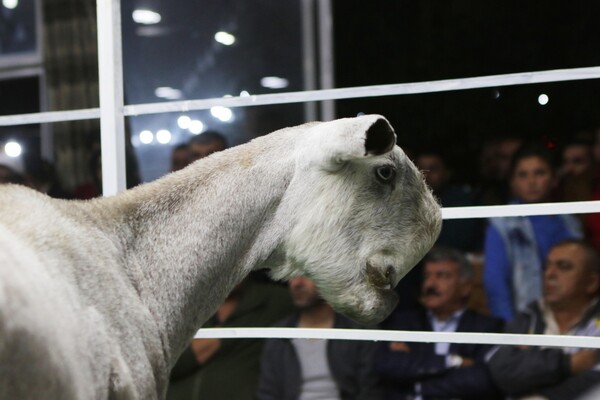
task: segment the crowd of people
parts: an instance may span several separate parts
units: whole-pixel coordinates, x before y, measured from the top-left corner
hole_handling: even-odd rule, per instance
[[[295,339],[194,339],[179,360],[172,373],[167,399],[274,399],[389,399],[577,399],[600,384],[600,353],[594,349],[468,344],[389,342]],[[451,332],[520,333],[553,335],[600,336],[600,214],[546,215],[444,221],[442,232],[434,248],[396,288],[401,299],[397,309],[377,328],[395,330]],[[480,183],[475,187],[457,180],[442,152],[429,150],[416,153],[413,158],[443,207],[600,200],[600,141],[583,135],[553,151],[544,146],[527,143],[515,136],[496,139],[484,147],[479,162]],[[259,274],[246,279],[230,294],[205,327],[238,327],[365,328],[336,313],[320,296],[314,283],[307,277],[295,277],[285,287]],[[171,171],[176,171],[201,158],[228,148],[225,136],[210,130],[172,149]],[[50,174],[43,179],[27,179],[19,162],[0,157],[0,183],[28,184],[52,195],[54,178]],[[470,308],[477,287],[483,288],[484,307]],[[99,171],[97,158],[92,166]]]

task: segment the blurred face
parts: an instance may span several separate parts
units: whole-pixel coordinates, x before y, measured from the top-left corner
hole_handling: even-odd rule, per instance
[[[552,190],[554,186],[554,176],[551,168],[542,158],[535,156],[520,159],[517,164],[510,182],[513,195],[522,201],[528,203],[533,203],[545,201],[549,199]]]
[[[595,293],[598,287],[598,274],[589,270],[585,263],[586,261],[585,254],[581,248],[575,244],[568,244],[552,248],[547,257],[544,274],[544,284],[543,291],[544,298],[547,304],[554,307],[567,306],[574,303],[586,303]]]
[[[574,176],[580,175],[592,168],[592,158],[590,149],[584,145],[570,145],[564,149],[561,169],[564,174]]]
[[[14,175],[11,170],[2,166],[0,166],[0,184],[13,183],[14,179],[13,180]]]
[[[438,315],[445,315],[449,316],[456,311],[463,307],[471,291],[471,282],[461,277],[458,263],[451,261],[436,261],[434,262],[427,262],[424,267],[424,278],[421,296],[421,302],[424,307]]]
[[[416,163],[417,167],[422,170],[426,181],[429,187],[435,191],[441,189],[447,181],[449,177],[448,172],[444,163],[438,156],[432,155],[422,155],[417,158]]]
[[[595,141],[592,149],[594,161],[597,163],[600,163],[600,129],[596,131],[595,136]]]
[[[22,183],[23,179],[22,177],[13,171],[9,168],[5,167],[4,165],[0,165],[0,184],[17,183]]]
[[[214,153],[226,149],[222,142],[218,141],[219,140],[215,140],[208,143],[190,143],[190,152],[192,161],[195,161],[199,159],[204,158]]]
[[[176,171],[182,169],[190,163],[190,153],[188,149],[184,148],[179,148],[181,149],[174,150],[172,154],[172,163],[171,170]]]
[[[297,277],[289,280],[289,288],[292,298],[292,300],[295,306],[300,309],[308,309],[324,303],[324,301],[320,295],[315,284],[311,279],[304,277]]]
[[[513,156],[518,149],[521,145],[521,141],[517,139],[505,139],[498,144],[496,155],[496,161],[497,177],[500,179],[505,179],[509,173],[510,165]]]

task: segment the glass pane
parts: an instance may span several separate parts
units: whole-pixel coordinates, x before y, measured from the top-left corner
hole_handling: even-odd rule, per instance
[[[0,66],[7,56],[15,56],[37,52],[38,50],[36,17],[37,7],[37,2],[33,0],[3,0],[0,4]]]
[[[20,183],[25,178],[28,161],[27,160],[31,155],[41,154],[40,125],[20,125],[18,126],[0,126],[0,181],[13,180]],[[0,80],[0,99],[8,100],[0,103],[0,115],[40,112],[39,77],[25,77],[24,78]]]
[[[600,89],[600,79],[570,82],[504,87],[440,93],[345,100],[337,101],[337,109],[340,116],[353,116],[359,112],[370,113],[379,113],[387,117],[394,127],[398,136],[398,143],[408,152],[415,155],[425,150],[433,149],[442,153],[452,167],[454,181],[476,186],[486,171],[480,159],[487,147],[493,146],[497,139],[515,137],[523,141],[534,142],[546,147],[557,157],[563,145],[581,136],[588,141],[595,141],[594,133],[600,126],[600,119],[597,112],[598,105],[597,94]]]
[[[413,2],[385,1],[365,2],[338,0],[334,3],[335,48],[336,58],[336,83],[338,87],[433,80],[530,71],[593,66],[600,65],[600,54],[597,50],[600,27],[596,17],[600,9],[600,3],[589,0],[579,2],[547,1],[543,3],[506,1],[460,2]]]
[[[171,171],[171,158],[174,147],[188,142],[197,135],[207,131],[218,132],[223,135],[227,143],[227,147],[235,146],[246,142],[255,137],[269,133],[281,128],[300,124],[304,122],[304,104],[298,104],[262,106],[213,110],[203,110],[184,113],[169,113],[146,115],[127,118],[127,127],[131,132],[131,141],[138,159],[141,177],[142,181],[151,181]]]
[[[237,96],[243,93],[255,94],[302,90],[303,84],[302,75],[300,6],[298,0],[282,2],[249,2],[241,0],[213,0],[198,2],[175,0],[167,2],[152,2],[144,7],[138,1],[123,0],[122,7],[124,73],[126,99],[129,104],[177,100],[219,97],[228,95]]]
[[[59,1],[44,1],[43,17],[44,47],[44,65],[47,81],[47,89],[48,107],[50,111],[56,111],[91,108],[98,107],[99,103],[96,4],[95,0],[61,0]]]

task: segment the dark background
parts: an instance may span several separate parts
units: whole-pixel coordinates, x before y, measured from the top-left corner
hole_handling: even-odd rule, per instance
[[[354,0],[336,0],[334,4],[336,60],[336,85],[340,87],[425,81],[600,65],[600,24],[597,19],[600,9],[600,3],[591,1],[574,2],[554,1],[535,2],[495,1],[387,1],[361,2]],[[425,148],[442,149],[463,180],[474,179],[476,156],[485,140],[503,135],[515,135],[543,143],[556,150],[581,130],[592,130],[600,127],[599,109],[600,80],[585,80],[570,82],[515,86],[418,95],[395,96],[337,101],[337,109],[340,116],[376,112],[388,117],[399,133],[399,143],[415,152]],[[537,98],[544,92],[551,100],[544,106],[539,105]]]
[[[574,2],[556,1],[475,1],[333,0],[335,87],[344,87],[426,81],[567,68],[600,66],[600,2],[588,0]],[[126,102],[132,104],[166,101],[154,95],[156,87],[168,86],[182,90],[183,100],[238,95],[243,89],[255,94],[303,90],[300,0],[122,0],[124,78]],[[599,103],[600,79],[481,89],[414,95],[390,96],[336,101],[337,117],[355,116],[358,112],[384,114],[397,130],[399,144],[414,154],[425,148],[441,149],[455,170],[457,179],[469,182],[477,179],[477,154],[488,139],[505,135],[516,135],[546,144],[557,152],[560,146],[582,131],[592,132],[600,127]],[[202,119],[207,128],[222,130],[234,145],[282,127],[304,122],[304,104],[234,108],[234,122],[225,124],[211,117],[208,111],[189,112],[191,117]],[[127,118],[133,141],[142,129],[171,129],[175,140],[171,145],[138,146],[135,153],[146,181],[166,173],[172,145],[189,140],[190,133],[177,131],[177,112]],[[0,115],[40,111],[39,80],[35,78],[0,80]],[[162,20],[158,25],[142,26],[133,22],[131,15],[135,8],[148,8],[161,13]],[[27,131],[38,126],[0,128],[0,140],[27,135],[28,142],[40,136]],[[261,77],[275,75],[289,79],[289,87],[281,89],[264,89],[259,84]],[[236,44],[226,48],[212,39],[218,29],[236,34]],[[537,100],[541,93],[549,95],[549,103],[543,107]],[[38,142],[27,145],[31,148],[40,148]]]

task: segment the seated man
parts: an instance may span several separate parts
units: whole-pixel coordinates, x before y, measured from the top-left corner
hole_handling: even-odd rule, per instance
[[[485,364],[484,358],[491,346],[475,344],[424,343],[409,343],[394,342],[381,344],[375,362],[376,370],[380,375],[385,386],[385,398],[390,400],[411,399],[491,399],[498,395]],[[501,320],[484,316],[465,308],[472,289],[473,269],[462,253],[452,248],[436,247],[426,256],[423,262],[424,277],[421,292],[421,302],[425,309],[397,311],[392,314],[384,326],[389,329],[419,331],[468,332],[500,332],[502,328]]]
[[[507,328],[507,333],[522,333],[562,335],[600,336],[600,305],[597,294],[600,275],[600,257],[594,247],[580,240],[565,240],[553,246],[547,256],[543,281],[543,298],[530,304],[526,311],[522,312]],[[551,348],[516,346],[509,346],[496,349],[490,354],[489,367],[494,381],[508,395],[526,398],[547,399],[574,399],[600,382],[600,361],[598,351],[578,348]]]
[[[192,343],[180,357],[172,370],[166,398],[171,400],[221,399],[234,400],[253,400],[258,381],[258,374],[264,339],[193,339]],[[246,279],[233,290],[211,319],[205,323],[203,327],[259,327],[268,326],[279,320],[294,309],[287,288],[252,277]]]
[[[268,339],[265,345],[262,358],[260,380],[257,397],[260,400],[287,400],[310,399],[350,400],[375,400],[380,398],[372,368],[372,357],[376,346],[373,342],[361,341],[305,339]],[[334,312],[332,308],[321,298],[313,281],[302,276],[289,280],[289,287],[294,305],[298,308],[298,312],[288,317],[278,325],[284,327],[317,328],[342,328],[353,329],[360,328],[357,324]]]

